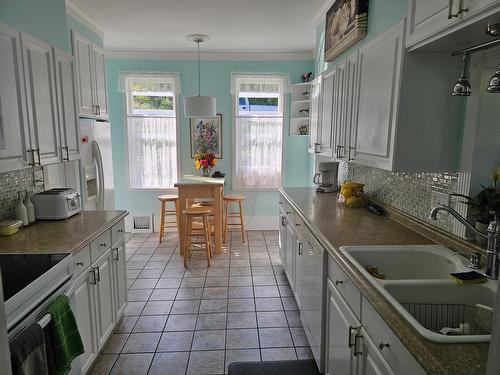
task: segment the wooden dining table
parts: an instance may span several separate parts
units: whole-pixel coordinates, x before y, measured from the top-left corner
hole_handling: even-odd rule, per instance
[[[186,227],[187,223],[185,215],[182,214],[183,210],[187,208],[189,203],[196,199],[213,199],[214,215],[215,249],[215,253],[219,255],[222,251],[223,219],[223,197],[225,177],[218,178],[197,176],[193,175],[184,175],[174,186],[178,189],[179,203],[179,228],[180,254],[183,255],[186,248]]]

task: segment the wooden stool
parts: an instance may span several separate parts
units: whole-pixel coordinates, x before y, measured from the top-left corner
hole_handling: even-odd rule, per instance
[[[191,241],[191,237],[203,235],[204,239],[204,244],[207,255],[207,263],[210,268],[210,259],[212,255],[212,249],[210,229],[208,218],[212,211],[210,208],[204,207],[191,207],[183,211],[183,213],[186,217],[186,248],[184,252],[184,267],[187,267],[189,259],[193,250],[191,248],[192,243]],[[193,219],[202,218],[202,227],[197,228]]]
[[[178,208],[179,206],[179,199],[177,195],[161,195],[157,197],[161,201],[160,224],[160,229],[159,242],[161,243],[163,239],[164,235],[165,229],[172,228],[178,228],[179,218]],[[174,210],[169,210],[167,205],[169,201],[174,204]],[[174,216],[176,220],[169,221],[168,216]]]
[[[237,226],[241,227],[242,241],[244,244],[245,240],[245,231],[243,217],[243,209],[242,204],[246,198],[241,195],[228,195],[223,197],[224,205],[224,210],[225,214],[223,226],[223,239],[225,243],[227,236],[228,227],[233,226]],[[229,212],[229,205],[232,203],[238,203],[239,208],[238,212]],[[236,219],[239,218],[239,222],[234,223],[230,223],[228,219]]]

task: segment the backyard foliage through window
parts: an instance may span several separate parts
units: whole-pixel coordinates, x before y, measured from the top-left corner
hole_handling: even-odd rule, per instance
[[[173,96],[155,96],[137,95],[133,95],[133,104],[134,108],[138,109],[163,110],[173,110]]]

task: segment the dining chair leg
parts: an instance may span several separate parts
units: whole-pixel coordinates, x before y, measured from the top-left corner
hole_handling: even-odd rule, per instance
[[[242,237],[242,242],[245,243],[245,229],[243,217],[243,211],[242,202],[240,201],[237,203],[239,204],[240,218],[241,229]]]
[[[180,232],[179,233],[180,225],[180,218],[179,205],[179,201],[178,199],[174,201],[174,203],[176,214],[176,219],[178,231],[178,235]]]
[[[229,206],[229,202],[224,202],[224,211],[223,230],[223,242],[226,242],[227,240],[228,222],[228,217],[229,213],[228,210]]]
[[[160,219],[160,223],[159,238],[159,242],[161,243],[163,239],[164,234],[165,216],[165,208],[166,202],[164,201],[161,202]]]
[[[187,217],[186,230],[186,247],[184,253],[184,267],[187,268],[188,262],[190,256],[191,248],[191,237],[190,239],[191,231],[191,217]]]
[[[207,255],[207,262],[209,268],[211,264],[211,247],[210,240],[211,242],[210,235],[210,229],[208,221],[208,217],[205,215],[204,217],[203,215],[203,220],[205,239],[205,244]]]

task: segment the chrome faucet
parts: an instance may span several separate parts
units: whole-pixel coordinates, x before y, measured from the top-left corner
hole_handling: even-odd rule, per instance
[[[440,211],[445,211],[449,213],[467,228],[477,235],[486,239],[487,239],[487,255],[484,275],[489,278],[497,280],[499,272],[499,258],[500,254],[498,247],[500,236],[500,214],[495,214],[495,220],[490,222],[486,234],[479,231],[473,226],[462,216],[456,211],[450,207],[445,205],[439,205],[431,210],[428,220],[437,220],[437,213]]]

